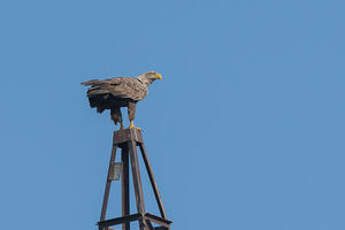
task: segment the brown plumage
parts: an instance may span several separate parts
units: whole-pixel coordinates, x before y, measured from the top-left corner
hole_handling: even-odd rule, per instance
[[[150,71],[142,74],[135,78],[131,77],[121,77],[102,80],[91,80],[81,83],[82,85],[87,86],[92,86],[87,90],[87,95],[89,99],[90,106],[93,108],[95,107],[97,108],[97,112],[101,113],[105,110],[109,109],[111,112],[111,119],[114,121],[115,125],[119,122],[123,129],[122,119],[122,115],[120,109],[122,107],[128,107],[128,114],[130,122],[130,127],[134,127],[133,122],[135,118],[136,103],[141,100],[145,98],[148,94],[148,87],[154,80],[158,79],[162,79],[162,75],[154,71]]]

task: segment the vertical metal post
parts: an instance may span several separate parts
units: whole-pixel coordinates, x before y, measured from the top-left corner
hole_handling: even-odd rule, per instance
[[[126,216],[130,214],[130,201],[129,182],[129,158],[128,147],[126,146],[125,145],[122,149],[122,157],[121,155],[122,163],[122,216]],[[130,230],[130,223],[126,223],[122,225],[122,229],[125,230]]]
[[[136,201],[137,205],[137,209],[139,214],[142,215],[142,219],[139,222],[140,230],[145,230],[145,227],[146,223],[144,219],[145,211],[145,207],[143,193],[141,181],[140,174],[138,159],[136,145],[136,141],[132,140],[131,139],[128,143],[130,157],[131,163],[133,181],[135,192]]]
[[[104,196],[104,197],[101,214],[100,221],[104,221],[105,219],[107,208],[109,198],[109,194],[111,185],[111,180],[110,180],[113,164],[114,160],[115,162],[117,146],[116,144],[113,144],[111,156],[108,169],[108,174],[107,178],[105,191]]]

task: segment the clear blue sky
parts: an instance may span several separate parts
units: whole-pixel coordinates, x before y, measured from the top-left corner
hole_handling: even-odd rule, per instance
[[[96,77],[134,75],[150,70],[160,71],[165,78],[151,86],[149,97],[138,105],[136,124],[143,128],[145,141],[169,218],[175,221],[171,230],[199,229],[274,230],[345,230],[345,211],[345,155],[345,31],[345,1],[291,0],[287,1],[269,0],[226,0],[122,1],[108,0],[44,1],[33,0],[28,1],[1,1],[0,6],[0,61],[1,65],[0,162],[0,209],[1,229],[74,229],[93,230],[99,217],[113,130],[108,114],[100,115],[89,108],[84,89],[79,82]],[[119,212],[119,188],[117,184],[112,191],[111,213],[114,218]],[[145,179],[145,194],[148,211],[157,213],[152,194]]]

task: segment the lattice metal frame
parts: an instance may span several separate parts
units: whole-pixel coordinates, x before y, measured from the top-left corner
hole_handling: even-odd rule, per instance
[[[109,164],[108,173],[105,190],[100,220],[98,223],[99,230],[107,230],[111,226],[122,224],[122,230],[130,230],[130,222],[138,221],[141,230],[170,230],[171,221],[167,219],[166,213],[158,188],[156,181],[155,181],[152,169],[144,144],[141,130],[136,128],[130,128],[117,131],[114,132],[112,153]],[[122,217],[105,220],[106,215],[112,179],[113,166],[115,161],[117,149],[121,149],[121,155],[122,171],[121,176],[122,198]],[[138,159],[137,146],[139,146],[154,193],[161,217],[156,216],[146,212],[142,186]],[[130,214],[129,171],[131,167],[132,172],[133,182],[137,209],[137,214]],[[158,227],[153,227],[152,223],[158,224]]]

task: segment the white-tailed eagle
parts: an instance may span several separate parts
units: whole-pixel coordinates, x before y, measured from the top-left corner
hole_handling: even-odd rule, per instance
[[[91,108],[97,107],[97,112],[101,113],[109,108],[111,117],[115,124],[120,123],[121,129],[124,128],[122,120],[121,107],[128,107],[128,115],[130,122],[130,129],[135,127],[133,122],[135,118],[136,104],[139,101],[145,98],[148,94],[148,86],[154,81],[158,79],[162,80],[162,75],[154,71],[150,71],[139,75],[138,77],[120,77],[101,80],[96,79],[80,83],[85,86],[90,86],[87,92],[88,97]]]

